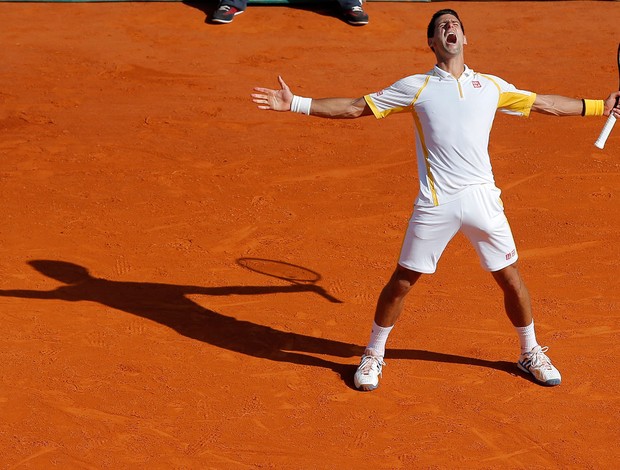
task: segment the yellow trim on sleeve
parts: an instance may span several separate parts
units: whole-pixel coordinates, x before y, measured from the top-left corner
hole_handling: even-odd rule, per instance
[[[376,106],[369,95],[365,95],[364,98],[374,115],[377,119],[381,119],[386,117],[391,114],[396,113],[402,112],[409,107],[397,107],[386,110],[382,112]]]
[[[480,74],[492,82],[499,91],[500,95],[497,108],[505,108],[522,114],[523,116],[528,117],[532,106],[536,98],[536,93],[531,93],[528,95],[523,93],[509,92],[502,92],[500,86],[491,76],[484,74]]]
[[[385,117],[377,108],[376,106],[370,97],[370,95],[365,95],[364,98],[366,102],[370,108],[376,118],[379,119]]]
[[[529,116],[531,108],[536,98],[536,94],[532,93],[528,95],[522,93],[508,92],[500,93],[500,98],[498,104],[498,108],[504,108],[521,113],[526,117]]]

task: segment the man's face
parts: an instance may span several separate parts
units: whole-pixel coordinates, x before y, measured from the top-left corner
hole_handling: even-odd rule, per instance
[[[449,55],[457,55],[461,53],[464,44],[467,44],[460,22],[456,17],[450,14],[445,14],[436,19],[434,33],[433,37],[428,39],[429,46],[440,56]]]

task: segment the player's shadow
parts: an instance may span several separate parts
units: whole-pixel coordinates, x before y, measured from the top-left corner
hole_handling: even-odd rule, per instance
[[[28,263],[40,273],[65,284],[53,290],[1,290],[0,296],[35,299],[60,300],[71,302],[90,301],[163,324],[185,336],[224,349],[246,355],[281,362],[286,362],[330,369],[341,375],[342,379],[350,386],[353,372],[357,364],[342,364],[318,357],[312,354],[342,358],[359,357],[363,352],[364,346],[334,340],[278,330],[267,326],[227,316],[202,306],[190,299],[188,295],[225,296],[241,295],[250,296],[283,293],[294,293],[309,292],[317,293],[327,299],[334,299],[325,295],[324,289],[315,285],[209,287],[142,282],[116,281],[93,277],[85,267],[68,262],[53,260],[33,260]],[[388,358],[463,364],[496,369],[514,374],[516,370],[515,364],[504,361],[493,361],[413,349],[390,349]]]

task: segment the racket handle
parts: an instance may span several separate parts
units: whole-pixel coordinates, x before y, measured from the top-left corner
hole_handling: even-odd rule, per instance
[[[608,138],[615,124],[616,120],[615,116],[612,114],[610,114],[599,136],[594,145],[598,148],[603,149]]]

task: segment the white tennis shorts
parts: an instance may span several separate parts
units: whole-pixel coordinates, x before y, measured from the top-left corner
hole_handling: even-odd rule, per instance
[[[406,233],[400,255],[399,264],[407,269],[428,274],[434,273],[438,262],[449,241],[461,230],[477,251],[482,267],[486,270],[492,272],[502,269],[514,263],[518,257],[514,240],[500,197],[500,190],[493,185],[475,185],[466,188],[458,199],[442,205],[429,207],[415,207]]]

